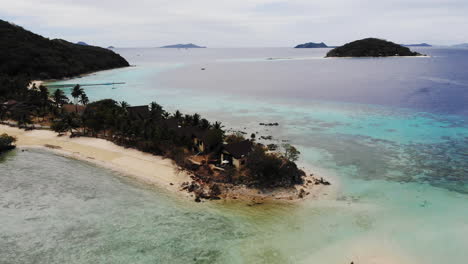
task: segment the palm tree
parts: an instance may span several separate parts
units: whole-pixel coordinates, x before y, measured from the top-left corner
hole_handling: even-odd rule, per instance
[[[80,96],[80,101],[79,99],[80,103],[82,103],[83,105],[87,105],[89,103],[89,99],[86,94],[86,93],[83,92]]]
[[[182,119],[182,114],[179,110],[175,110],[177,111],[174,113],[174,118],[178,120]]]
[[[188,114],[185,114],[184,117],[184,122],[186,125],[190,125],[192,122],[192,116]]]
[[[202,120],[201,118],[200,125],[202,129],[207,129],[209,128],[211,124],[210,123],[207,119],[203,118]]]
[[[76,85],[75,85],[71,93],[72,97],[74,98],[74,102],[76,110],[76,112],[78,111],[77,107],[78,101],[78,99],[84,92],[83,88],[78,84]]]
[[[155,102],[151,102],[150,107],[151,118],[154,120],[158,120],[159,119],[163,116],[165,112],[162,107],[161,105],[160,105]]]
[[[130,107],[130,103],[129,105],[126,101],[121,101],[120,104],[121,108],[122,107],[125,111],[127,107]]]
[[[39,87],[39,96],[41,104],[41,114],[43,119],[47,112],[46,109],[48,108],[49,102],[49,94],[48,90],[45,86],[41,85]]]
[[[61,107],[63,104],[68,103],[69,99],[68,98],[61,89],[56,89],[53,95],[53,99],[55,103],[57,108]]]
[[[224,127],[221,122],[217,121],[213,124],[213,128],[215,129],[219,129],[220,130]]]
[[[192,120],[193,126],[197,126],[199,125],[201,116],[197,113],[196,113],[192,116]]]

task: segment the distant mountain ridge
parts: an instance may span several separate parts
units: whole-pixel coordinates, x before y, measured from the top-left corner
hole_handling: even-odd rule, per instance
[[[170,45],[159,47],[162,48],[182,48],[186,49],[191,48],[207,48],[205,47],[196,45],[192,43],[188,43],[190,44],[180,44]]]
[[[468,48],[468,43],[463,43],[461,44],[457,44],[452,46],[452,47],[461,48]]]
[[[296,46],[295,48],[328,48],[328,46],[324,43],[323,42],[319,43],[310,42],[308,43],[301,44]]]
[[[425,43],[421,43],[419,44],[402,44],[402,46],[409,47],[432,47],[432,45]]]
[[[86,73],[102,70],[129,66],[129,63],[121,56],[108,49],[92,46],[79,45],[60,39],[51,40],[26,30],[19,26],[10,23],[6,21],[0,20],[0,74],[8,76],[25,76],[32,79],[56,79],[66,77],[71,77]]]
[[[85,42],[81,41],[80,41],[76,43],[77,45],[90,46],[90,45]]]

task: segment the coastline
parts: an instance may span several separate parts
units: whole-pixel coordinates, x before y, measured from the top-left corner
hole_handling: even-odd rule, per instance
[[[107,140],[87,137],[70,138],[66,136],[57,136],[55,132],[48,130],[39,130],[25,131],[18,128],[0,124],[0,134],[6,133],[17,138],[16,144],[19,149],[26,148],[34,148],[47,150],[63,156],[92,163],[99,166],[124,174],[144,183],[160,187],[172,192],[178,193],[187,198],[193,200],[193,194],[181,189],[183,183],[192,182],[191,174],[186,171],[182,171],[169,159],[132,149],[119,146]],[[294,202],[309,199],[317,199],[323,196],[328,198],[330,193],[336,193],[336,186],[330,189],[322,185],[316,185],[307,182],[313,180],[311,176],[306,176],[304,185],[286,189],[277,189],[270,191],[263,191],[242,186],[235,186],[219,196],[225,201],[235,200],[249,202],[256,204],[267,202]],[[298,196],[301,189],[307,194],[302,199]]]

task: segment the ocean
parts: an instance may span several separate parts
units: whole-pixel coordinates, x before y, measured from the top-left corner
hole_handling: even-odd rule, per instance
[[[416,50],[430,57],[402,58],[323,58],[328,49],[253,48],[248,49],[117,49],[134,67],[105,71],[52,84],[94,84],[115,82],[124,84],[83,86],[91,100],[110,98],[137,106],[155,101],[169,111],[180,110],[185,113],[198,113],[212,121],[221,121],[227,130],[272,137],[272,140],[259,140],[268,144],[292,143],[301,151],[300,165],[319,175],[327,176],[339,193],[290,205],[249,205],[219,202],[196,204],[154,187],[144,186],[114,172],[38,150],[18,151],[7,154],[0,162],[0,170],[9,172],[0,176],[0,219],[5,220],[1,227],[0,258],[11,263],[333,263],[465,263],[468,256],[464,250],[468,244],[468,131],[468,49],[424,48]],[[266,127],[258,124],[278,122],[279,127]]]

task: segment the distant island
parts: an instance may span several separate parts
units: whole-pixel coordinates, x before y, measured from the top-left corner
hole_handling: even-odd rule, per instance
[[[451,47],[462,48],[468,48],[468,43],[464,43],[460,44],[454,45]]]
[[[301,44],[296,46],[295,48],[328,48],[328,47],[325,43],[321,42],[322,43],[318,43],[308,42],[310,43]]]
[[[402,46],[409,47],[432,47],[432,45],[425,43],[421,43],[419,44],[402,44]]]
[[[110,49],[114,49],[116,47],[112,46],[109,46],[106,48]]]
[[[418,56],[422,54],[414,52],[408,48],[385,40],[374,38],[365,38],[367,39],[358,40],[344,45],[336,48],[332,50],[327,53],[326,57],[379,57],[402,56]]]
[[[159,47],[162,48],[179,48],[183,49],[194,48],[205,48],[207,47],[200,46],[190,43],[188,44],[180,44],[170,45]]]
[[[90,46],[90,45],[85,42],[81,41],[80,41],[76,43],[77,45]]]
[[[19,26],[10,23],[6,21],[0,20],[0,71],[3,76],[17,77],[21,75],[32,80],[56,79],[75,76],[86,73],[102,70],[129,66],[129,64],[124,58],[110,50],[98,47],[74,44],[64,40],[58,39],[51,40],[26,30]]]

